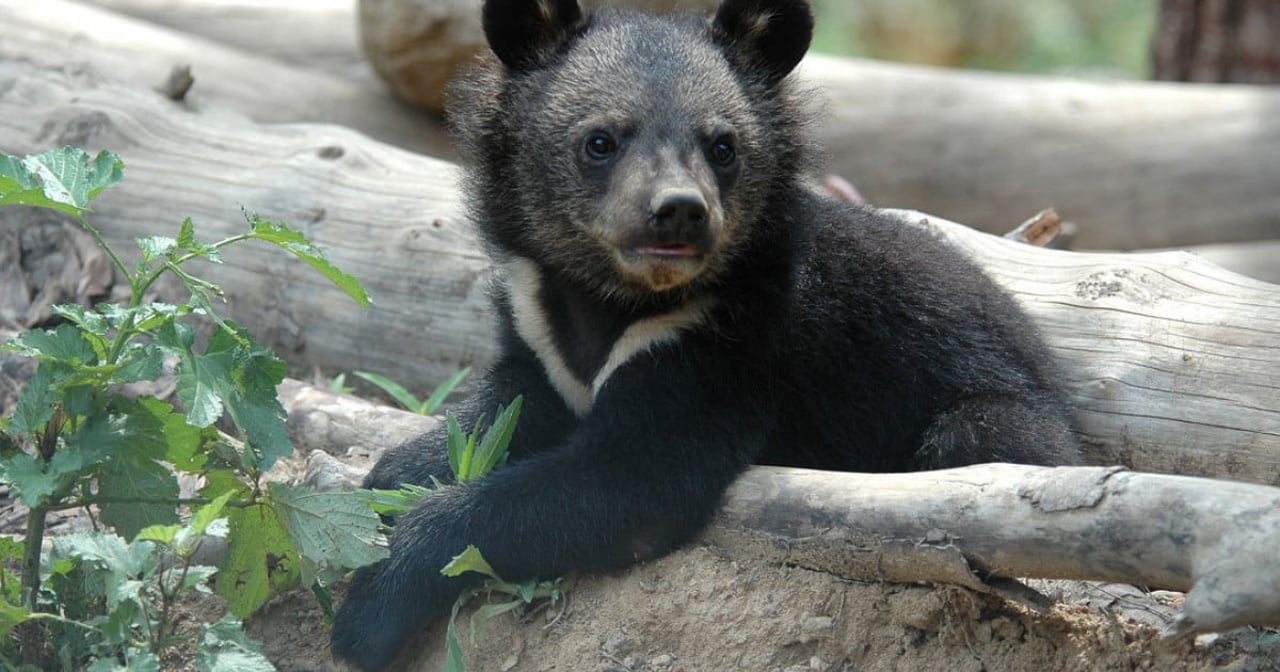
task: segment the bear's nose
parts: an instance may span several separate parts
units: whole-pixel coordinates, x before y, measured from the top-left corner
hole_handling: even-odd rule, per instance
[[[653,228],[659,235],[670,235],[682,238],[699,235],[706,226],[707,216],[706,202],[698,191],[690,189],[662,189],[651,199],[649,217]]]

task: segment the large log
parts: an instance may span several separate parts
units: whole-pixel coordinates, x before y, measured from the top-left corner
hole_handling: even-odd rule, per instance
[[[948,583],[1034,602],[1039,598],[1019,584],[997,580],[1024,577],[1118,582],[1190,592],[1181,612],[1166,634],[1174,636],[1225,630],[1241,625],[1280,625],[1280,575],[1273,560],[1280,554],[1280,488],[1196,478],[1135,473],[1112,467],[1050,468],[992,464],[912,474],[856,474],[770,467],[752,468],[729,489],[723,508],[705,535],[737,561],[795,565],[856,579]],[[433,420],[288,382],[280,389],[295,435],[311,454],[312,477],[332,485],[333,461],[325,455],[404,442],[432,425]]]
[[[1280,129],[1280,89],[1271,87],[1072,80],[845,60],[810,55],[802,65],[801,72],[823,90],[830,102],[819,133],[831,158],[832,169],[852,181],[873,204],[920,209],[995,233],[1009,227],[1011,213],[1031,213],[1051,206],[1079,225],[1074,247],[1125,250],[1280,238]]]
[[[134,237],[162,233],[190,214],[207,238],[241,231],[237,204],[303,227],[370,288],[376,306],[363,314],[314,274],[267,249],[232,251],[228,267],[208,269],[227,291],[229,313],[296,364],[387,372],[420,390],[468,364],[484,364],[492,354],[484,287],[489,265],[463,219],[453,166],[381,145],[343,129],[324,126],[261,126],[229,114],[195,113],[149,92],[17,63],[0,63],[0,148],[30,153],[61,143],[116,149],[128,163],[125,184],[101,198],[95,218],[103,232],[123,250]],[[1187,254],[1127,255],[1055,252],[1009,242],[929,217],[930,224],[965,248],[1025,304],[1058,355],[1092,463],[1125,465],[1140,470],[1219,476],[1275,485],[1280,477],[1280,288],[1226,272]],[[902,213],[907,225],[925,217]]]
[[[830,158],[829,169],[852,180],[874,204],[925,210],[990,232],[1001,233],[1023,216],[1052,205],[1079,225],[1076,248],[1124,250],[1280,238],[1280,125],[1271,122],[1280,112],[1280,91],[1274,88],[1080,80],[964,71],[809,56],[801,72],[827,102],[817,136]],[[112,39],[111,33],[126,26],[137,35],[138,27],[79,10],[63,0],[0,5],[0,56],[31,52],[48,62],[74,54],[107,62],[124,74],[155,58],[155,50],[188,55],[192,49],[172,47],[171,39],[147,38],[145,50]],[[216,71],[217,77],[233,86],[204,93],[227,97],[241,110],[263,121],[333,120],[401,145],[416,138],[375,132],[365,111],[336,119],[300,116],[316,105],[305,83],[293,86],[247,64]],[[202,12],[222,12],[218,0],[201,0],[175,13],[146,9],[179,0],[93,0],[234,44],[252,46],[245,36],[271,34],[280,45],[309,41],[309,33],[278,30],[272,8],[302,0],[274,0],[259,12],[237,3],[232,19],[199,21]],[[354,20],[354,3],[341,8],[326,0],[322,11],[302,8],[296,13],[309,19],[330,21],[329,32],[347,31]],[[420,130],[433,155],[448,158],[437,127]],[[275,105],[278,116],[256,116],[248,110],[254,105]],[[439,90],[400,93],[408,99],[439,99]],[[236,20],[241,36],[228,35],[223,25]],[[217,59],[196,69],[209,79]],[[404,61],[393,66],[407,73],[417,66]]]
[[[371,82],[373,73],[359,51],[353,0],[86,0],[83,4],[96,6],[195,36],[199,36],[260,56],[267,56],[293,65],[327,72],[360,82]]]
[[[1280,283],[1280,239],[1252,241],[1245,243],[1230,243],[1214,244],[1186,247],[1184,250],[1223,268],[1270,283]]]
[[[87,68],[148,88],[159,88],[166,83],[174,66],[190,66],[195,84],[185,95],[191,109],[200,109],[209,104],[228,107],[261,122],[322,122],[343,125],[404,148],[437,156],[451,156],[453,152],[439,120],[394,101],[380,86],[361,84],[238,50],[213,41],[68,0],[41,0],[37,2],[0,2],[0,60],[24,61],[55,68]],[[278,27],[268,27],[277,38],[287,42],[291,38]]]
[[[0,61],[0,148],[11,153],[35,153],[62,144],[117,151],[126,162],[126,186],[108,192],[95,203],[94,219],[109,242],[132,260],[138,236],[174,233],[182,218],[191,215],[203,240],[215,240],[245,230],[239,206],[303,229],[330,250],[333,262],[359,276],[371,291],[375,306],[363,312],[321,277],[266,246],[243,245],[229,251],[230,266],[207,268],[208,275],[223,285],[230,314],[294,364],[340,370],[361,369],[389,372],[415,387],[446,378],[466,364],[489,358],[488,307],[483,297],[487,265],[469,228],[463,225],[453,165],[384,145],[337,125],[256,125],[233,113],[211,109],[196,111],[138,86],[103,82],[89,71],[54,71],[22,63]],[[10,208],[0,211],[0,222],[38,215]]]

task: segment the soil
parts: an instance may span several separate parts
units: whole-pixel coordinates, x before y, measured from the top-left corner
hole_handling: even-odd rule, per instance
[[[802,568],[743,566],[705,543],[611,576],[579,577],[566,585],[564,601],[497,617],[483,624],[478,641],[464,641],[467,670],[485,672],[708,672],[738,670],[769,672],[919,671],[1232,670],[1280,670],[1280,649],[1265,630],[1241,630],[1228,636],[1172,643],[1159,638],[1159,624],[1171,616],[1176,594],[1148,594],[1123,586],[1041,583],[1036,587],[1064,589],[1067,597],[1043,614],[997,598],[959,588],[853,582]],[[269,656],[283,672],[345,670],[327,655],[321,613],[309,594],[295,593],[271,604],[249,624],[250,634],[264,642]],[[436,623],[427,629],[395,669],[437,672],[444,668],[444,623]],[[458,624],[465,634],[469,610]]]

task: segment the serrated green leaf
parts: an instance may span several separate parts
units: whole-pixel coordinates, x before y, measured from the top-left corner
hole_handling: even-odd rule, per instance
[[[178,245],[183,248],[190,248],[197,244],[195,238],[194,222],[190,217],[186,217],[181,224],[179,234],[176,241]]]
[[[188,326],[167,324],[157,331],[157,343],[178,355],[180,361],[176,371],[178,397],[185,410],[187,422],[197,427],[208,427],[219,418],[225,407],[247,446],[240,465],[251,470],[265,471],[280,458],[292,453],[293,446],[285,424],[287,416],[276,395],[276,387],[283,379],[286,371],[283,361],[248,337],[234,322],[227,321],[224,328],[214,332],[202,354],[193,350],[194,338]]]
[[[277,668],[264,656],[262,645],[249,637],[243,628],[243,622],[231,615],[226,615],[216,623],[203,625],[199,643],[197,661],[200,669],[210,672],[273,672]]]
[[[97,311],[86,308],[78,304],[61,304],[52,306],[53,313],[70,321],[84,331],[94,335],[101,336],[106,335],[110,326],[105,317]]]
[[[370,564],[388,556],[385,541],[379,531],[379,517],[370,509],[371,492],[359,490],[352,492],[320,491],[310,486],[270,483],[269,488],[272,505],[282,518],[301,557],[311,562],[318,572],[330,567],[335,569],[346,570]]]
[[[52,330],[32,330],[19,335],[5,345],[12,345],[23,354],[37,358],[43,361],[56,361],[74,365],[94,366],[99,361],[95,350],[79,329],[71,324],[63,324]]]
[[[56,393],[53,387],[53,366],[47,363],[41,363],[33,376],[28,382],[16,404],[8,426],[8,431],[17,436],[30,436],[43,431],[55,412]]]
[[[104,151],[92,158],[84,150],[64,146],[35,156],[28,156],[19,161],[9,157],[0,157],[0,205],[27,205],[55,209],[79,218],[87,211],[89,202],[101,191],[118,183],[122,177],[123,163],[115,153]]]
[[[48,463],[23,453],[19,453],[0,460],[0,480],[9,484],[12,490],[27,506],[32,507],[47,504],[49,499],[55,495],[64,491],[67,485],[83,475],[88,467],[92,465],[86,463],[86,458],[90,457],[73,450],[58,450]]]
[[[98,305],[97,310],[108,322],[112,327],[121,328],[127,324],[133,329],[138,331],[149,332],[159,327],[164,323],[189,314],[191,310],[189,306],[179,306],[165,303],[153,302],[132,306],[126,306],[106,303]]]
[[[98,496],[122,501],[99,504],[101,522],[113,527],[121,536],[131,539],[147,526],[176,524],[179,520],[176,505],[179,494],[179,486],[175,475],[165,466],[137,453],[119,452],[103,467],[98,479]],[[173,503],[139,503],[126,501],[141,498],[171,500]]]
[[[471,366],[464,368],[436,387],[426,401],[421,404],[420,408],[416,409],[418,413],[426,415],[434,414],[448,397],[471,372]]]
[[[140,381],[150,381],[158,379],[164,373],[164,353],[155,344],[136,344],[125,351],[120,358],[121,365],[111,377],[112,384],[125,384]]]
[[[208,442],[216,441],[218,434],[214,427],[198,428],[187,423],[183,415],[174,411],[173,406],[156,398],[141,398],[138,405],[148,409],[159,422],[163,445],[163,453],[161,458],[178,470],[190,473],[198,473],[207,462],[207,453],[201,448]]]
[[[178,249],[178,241],[173,238],[165,236],[151,236],[137,239],[137,244],[145,261],[149,262],[164,258],[173,253]]]
[[[142,588],[135,577],[146,575],[155,568],[158,560],[150,545],[143,544],[131,545],[115,534],[92,531],[53,536],[53,548],[51,561],[67,558],[76,559],[85,571],[87,584],[93,593],[107,598],[108,610],[115,610],[122,602],[139,600],[138,591]]]
[[[185,411],[187,423],[201,428],[210,426],[221,417],[223,410],[223,400],[219,387],[228,385],[234,362],[234,355],[227,351],[199,354],[194,351],[194,333],[189,325],[172,323],[167,323],[157,331],[156,342],[175,353],[180,361],[175,371],[176,393]]]
[[[257,214],[245,214],[251,228],[251,237],[273,243],[292,253],[313,267],[346,293],[363,308],[370,304],[370,299],[366,291],[356,278],[341,271],[328,260],[324,252],[307,238],[302,232],[292,229],[282,223],[276,223],[261,219]]]
[[[277,512],[269,506],[260,505],[227,511],[230,527],[228,538],[229,551],[220,565],[216,591],[228,601],[228,607],[232,613],[241,618],[247,617],[273,595],[297,585],[299,578],[298,559],[289,538],[287,529]]]
[[[478,549],[473,545],[468,545],[464,551],[457,555],[441,569],[441,574],[451,577],[455,577],[467,572],[477,572],[498,581],[503,581],[483,557]]]
[[[410,392],[396,381],[380,374],[360,371],[353,371],[355,375],[373,384],[385,392],[410,411],[421,414],[422,403]]]
[[[194,223],[189,216],[182,223],[177,241],[178,247],[190,253],[214,263],[222,263],[222,259],[218,250],[212,246],[201,243],[195,239]]]

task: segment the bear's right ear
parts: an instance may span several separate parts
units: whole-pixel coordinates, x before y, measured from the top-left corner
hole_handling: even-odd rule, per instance
[[[513,70],[522,71],[536,67],[553,54],[569,39],[582,22],[583,14],[577,0],[485,0],[482,11],[482,24],[489,46],[501,61]]]
[[[713,27],[740,65],[762,73],[771,85],[786,77],[801,60],[808,48],[812,37],[814,21],[808,0],[723,0],[713,22]]]

